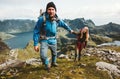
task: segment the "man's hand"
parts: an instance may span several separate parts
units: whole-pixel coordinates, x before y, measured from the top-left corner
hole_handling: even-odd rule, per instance
[[[73,31],[72,29],[70,32],[71,34],[75,32]]]
[[[38,46],[34,46],[34,50],[37,52],[39,52],[39,47]]]

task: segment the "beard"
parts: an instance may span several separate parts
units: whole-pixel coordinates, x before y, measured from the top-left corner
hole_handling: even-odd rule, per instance
[[[56,16],[54,15],[50,15],[49,13],[49,18],[54,18]]]
[[[53,21],[55,20],[55,15],[49,15],[50,20]]]

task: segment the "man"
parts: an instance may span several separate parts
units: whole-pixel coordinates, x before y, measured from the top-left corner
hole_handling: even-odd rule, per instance
[[[56,49],[57,51],[57,42],[56,38],[57,30],[57,26],[63,27],[64,28],[71,33],[73,33],[73,29],[72,31],[71,28],[66,24],[65,24],[63,20],[58,19],[58,17],[56,13],[57,11],[55,4],[53,2],[49,2],[46,7],[46,12],[42,15],[44,16],[40,16],[38,21],[37,22],[37,23],[34,29],[34,33],[33,37],[34,43],[34,50],[38,52],[39,50],[38,44],[39,40],[40,37],[40,46],[41,44],[40,49],[40,56],[42,61],[45,66],[45,67],[48,71],[50,68],[49,61],[47,55],[48,46],[50,48],[52,55],[51,67],[57,67],[58,65],[56,62],[57,54]],[[45,22],[44,24],[44,20],[46,20]]]
[[[77,40],[75,46],[75,57],[74,61],[80,61],[81,57],[81,53],[82,49],[86,47],[88,39],[89,39],[89,30],[87,26],[85,24],[80,30],[78,33],[76,32],[73,33],[77,35]]]

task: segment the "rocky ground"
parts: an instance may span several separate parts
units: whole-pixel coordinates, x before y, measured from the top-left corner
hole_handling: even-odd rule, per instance
[[[8,54],[6,54],[6,58],[4,57],[1,58],[5,60],[0,62],[0,78],[3,79],[120,79],[120,52],[119,50],[115,51],[114,49],[110,49],[110,47],[89,47],[82,51],[82,56],[81,61],[75,62],[73,61],[74,57],[74,50],[70,50],[65,52],[66,53],[59,54],[57,61],[59,65],[58,67],[52,67],[49,73],[47,72],[42,64],[41,60],[39,58],[39,53],[35,52],[33,49],[33,42],[30,42],[25,49],[13,49],[8,52]],[[50,51],[48,51],[49,55],[50,57]],[[116,48],[115,45],[114,47]],[[120,50],[120,47],[118,47],[119,48]]]

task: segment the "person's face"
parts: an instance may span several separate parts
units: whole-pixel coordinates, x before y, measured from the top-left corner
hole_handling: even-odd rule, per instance
[[[55,9],[53,7],[49,7],[47,10],[48,15],[49,13],[50,18],[54,17],[56,13]]]

